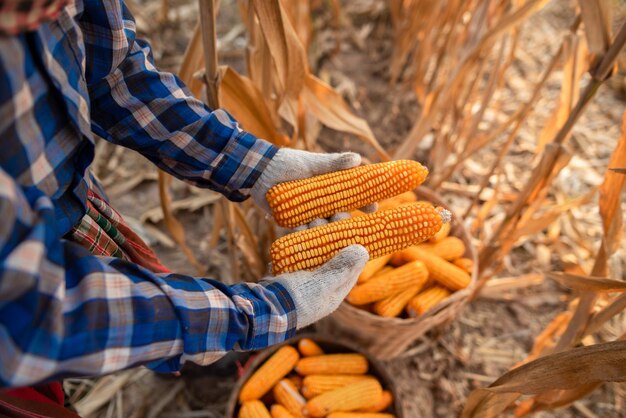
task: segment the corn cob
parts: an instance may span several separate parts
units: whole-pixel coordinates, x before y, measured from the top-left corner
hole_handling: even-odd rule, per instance
[[[449,221],[449,212],[444,209],[438,210],[427,204],[415,203],[391,210],[372,214],[357,218],[348,219],[293,233],[274,241],[270,249],[272,259],[273,273],[277,274],[305,269],[310,270],[322,265],[344,248],[353,244],[361,244],[367,248],[371,260],[400,250],[426,240],[438,231],[444,221]]]
[[[381,399],[379,403],[368,408],[361,409],[360,412],[365,412],[374,413],[381,412],[385,410],[390,407],[393,401],[393,396],[390,391],[384,389]]]
[[[425,249],[438,256],[448,261],[452,261],[461,257],[465,254],[466,248],[464,243],[459,237],[449,236],[435,243],[421,243],[419,247]]]
[[[453,261],[453,264],[467,272],[471,274],[473,267],[473,260],[469,258],[460,258],[458,259]]]
[[[317,218],[326,218],[338,212],[350,211],[415,188],[423,182],[428,174],[428,169],[416,161],[400,160],[376,164],[372,164],[304,179],[281,183],[272,187],[266,194],[266,198],[278,225],[291,228],[308,223]]]
[[[441,229],[431,238],[430,237],[430,242],[436,243],[449,236],[451,229],[451,225],[452,224],[448,223],[444,225],[443,225]]]
[[[417,316],[424,313],[445,299],[450,295],[450,291],[444,287],[438,286],[434,286],[419,294],[410,301],[407,308],[411,316]]]
[[[399,195],[380,201],[378,205],[378,210],[386,210],[391,209],[404,204],[416,202],[417,201],[417,197],[413,191],[408,191]]]
[[[404,309],[410,300],[414,298],[424,286],[426,282],[413,286],[412,286],[398,293],[388,297],[375,303],[372,310],[378,315],[384,317],[397,317]]]
[[[470,275],[465,271],[453,264],[417,246],[414,246],[402,251],[402,257],[406,260],[418,260],[424,263],[429,273],[429,277],[434,280],[445,286],[449,289],[454,291],[462,289],[468,286],[470,282]]]
[[[295,418],[284,406],[277,404],[273,404],[275,405],[272,405],[270,410],[271,416],[273,418]]]
[[[299,358],[299,355],[296,349],[290,346],[284,346],[277,350],[250,378],[243,386],[238,399],[243,402],[259,399],[273,387],[276,383],[290,372],[296,364]]]
[[[348,354],[334,354],[310,357],[300,359],[296,365],[295,368],[298,373],[305,376],[311,375],[322,374],[326,375],[331,374],[365,374],[368,370],[369,365],[366,357],[357,353],[350,353]]]
[[[305,409],[305,413],[313,417],[323,417],[333,412],[342,411],[350,411],[358,409],[367,408],[378,403],[382,396],[382,388],[379,382],[375,380],[364,380],[364,381],[353,383],[329,392],[324,393],[309,400],[306,405]]]
[[[391,257],[391,253],[371,260],[367,262],[364,268],[358,278],[357,283],[363,283],[369,279],[377,273],[386,265],[388,261]]]
[[[269,412],[266,407],[261,401],[257,400],[252,400],[254,401],[244,402],[241,407],[237,418],[272,418]]]
[[[308,338],[302,338],[298,343],[298,347],[300,354],[304,357],[318,356],[324,354],[323,350],[312,340]]]
[[[367,375],[309,375],[303,379],[302,394],[308,399],[329,391],[345,386],[352,383],[369,379],[374,379],[374,377]]]
[[[283,379],[274,386],[273,393],[275,401],[286,409],[291,414],[298,418],[303,418],[303,408],[306,402],[306,400],[302,397],[293,383],[287,379]]]
[[[405,258],[404,258],[403,254],[404,250],[393,253],[388,263],[390,265],[394,267],[398,267],[403,265],[406,264]]]
[[[384,299],[415,285],[424,284],[428,278],[428,272],[424,264],[419,261],[414,261],[390,271],[353,288],[348,295],[346,300],[353,305],[362,305]]]
[[[327,418],[395,418],[395,415],[387,413],[378,413],[356,412],[336,412],[328,415]]]

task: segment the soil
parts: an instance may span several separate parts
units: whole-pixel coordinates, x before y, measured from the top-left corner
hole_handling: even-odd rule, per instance
[[[565,310],[573,295],[551,282],[545,281],[535,286],[495,294],[472,302],[449,327],[429,334],[414,345],[412,355],[384,363],[396,381],[406,418],[453,417],[458,416],[469,393],[476,388],[487,386],[525,357],[532,347],[535,338],[552,318]],[[356,33],[369,33],[361,45],[354,38],[354,33],[345,28],[337,30],[320,27],[314,44],[316,71],[335,85],[339,85],[356,113],[368,120],[378,140],[391,151],[411,128],[418,106],[409,84],[402,81],[390,88],[387,65],[393,45],[391,28],[383,8],[378,14],[347,13]],[[91,415],[101,417],[222,417],[238,371],[249,354],[232,354],[209,367],[188,366],[179,378],[137,371],[118,395],[113,396]],[[154,175],[127,190],[119,187],[142,173],[155,172],[150,163],[131,151],[120,152],[103,144],[98,151],[104,156],[116,155],[118,162],[106,157],[102,173],[109,175],[108,188],[113,205],[143,233],[167,266],[178,273],[197,274],[178,247],[153,231],[167,232],[162,222],[140,222],[147,211],[159,205],[157,185]],[[619,79],[604,88],[580,122],[573,139],[582,168],[592,169],[601,176],[611,149],[617,135],[621,114],[625,106],[624,95]],[[154,20],[161,3],[145,1],[142,5],[137,27],[153,42],[157,64],[165,70],[177,70],[196,18],[196,2],[177,0],[170,3],[170,22],[159,26]],[[564,0],[554,2],[527,23],[535,27],[523,41],[528,59],[516,65],[517,83],[528,86],[526,75],[537,74],[558,41],[554,34],[566,27],[572,16],[573,3]],[[221,278],[228,260],[224,239],[216,248],[210,249],[213,205],[205,205],[194,211],[183,209],[176,214],[185,228],[188,242],[197,258],[208,267],[208,276]],[[536,417],[626,417],[626,383],[607,384],[573,405],[554,411],[537,413]],[[540,257],[543,235],[530,238],[514,249],[500,277],[507,277],[562,268],[559,257]],[[220,61],[244,72],[244,30],[237,36],[238,14],[235,0],[222,0],[218,23],[218,39],[230,38],[228,45],[221,45]],[[374,161],[373,150],[350,136],[323,128],[319,142],[324,150],[356,150]],[[589,172],[574,170],[558,186],[579,193],[589,188],[584,178]],[[174,200],[203,195],[176,181],[173,185]],[[516,155],[516,171],[528,166],[528,158],[521,146]],[[461,184],[470,184],[471,171],[464,169],[453,179]],[[526,126],[520,136],[535,135],[541,127],[539,121]],[[464,202],[442,190],[452,206]],[[551,83],[548,96],[558,94],[558,84]],[[479,158],[493,158],[495,149],[488,149]],[[316,26],[323,26],[328,16],[320,16]],[[73,378],[69,385],[79,385],[81,381]],[[626,330],[626,321],[615,325]],[[597,221],[588,227],[597,227]]]

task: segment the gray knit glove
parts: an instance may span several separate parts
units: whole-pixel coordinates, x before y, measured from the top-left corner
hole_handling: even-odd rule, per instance
[[[314,176],[356,167],[361,163],[361,155],[352,152],[338,153],[317,153],[287,148],[280,148],[251,189],[251,196],[254,202],[267,213],[272,214],[265,195],[272,186],[284,182],[312,177]],[[359,210],[366,212],[372,212],[376,210],[377,205],[373,204]]]
[[[293,299],[296,308],[297,324],[298,329],[305,327],[327,316],[336,310],[355,284],[369,257],[366,248],[360,245],[352,245],[343,249],[332,259],[313,271],[299,271],[291,273],[285,273],[263,281],[267,282],[280,283],[287,291]]]

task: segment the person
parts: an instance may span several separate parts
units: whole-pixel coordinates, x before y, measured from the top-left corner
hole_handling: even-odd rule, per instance
[[[258,284],[242,283],[229,286],[209,278],[187,276],[170,272],[109,204],[90,171],[96,137],[135,150],[166,172],[197,186],[216,190],[235,202],[250,198],[265,211],[269,210],[264,194],[273,184],[353,167],[361,163],[358,153],[322,154],[277,147],[241,129],[227,111],[210,109],[191,95],[179,79],[154,67],[150,46],[136,37],[135,22],[122,0],[0,0],[0,241],[0,388],[26,387],[58,381],[67,376],[96,376],[140,365],[162,372],[177,372],[187,361],[206,366],[232,350],[255,350],[280,342],[336,309],[355,282],[369,255],[363,246],[349,246],[319,269],[263,278]],[[1,392],[0,409],[11,394],[22,389]],[[58,387],[46,399],[59,398]]]

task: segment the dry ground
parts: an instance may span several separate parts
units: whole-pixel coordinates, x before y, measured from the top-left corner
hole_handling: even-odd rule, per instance
[[[525,357],[539,332],[558,313],[564,310],[572,295],[549,281],[514,292],[496,291],[472,303],[451,327],[437,335],[432,334],[417,343],[409,356],[386,363],[391,375],[396,378],[407,418],[456,417],[471,389],[487,385]],[[364,12],[362,6],[368,1],[345,2],[354,30],[332,30],[325,26],[327,15],[317,16],[315,21],[319,29],[312,54],[321,74],[344,93],[358,113],[368,121],[380,141],[387,147],[393,147],[410,129],[417,106],[407,86],[401,84],[391,90],[386,80],[387,65],[392,46],[391,31],[383,10]],[[90,381],[70,381],[77,398],[86,394],[96,417],[221,417],[237,371],[232,361],[223,361],[210,368],[189,367],[180,378],[161,376],[139,369],[109,377],[102,386],[123,388],[119,391],[94,390]],[[101,171],[113,204],[145,233],[167,265],[176,272],[195,274],[194,269],[163,232],[164,228],[158,217],[158,198],[154,170],[141,156],[102,144],[99,150]],[[580,122],[572,140],[576,155],[571,165],[558,180],[556,187],[567,196],[576,197],[598,184],[618,133],[619,121],[625,106],[623,81],[617,80],[605,86]],[[521,91],[533,81],[558,43],[559,34],[572,18],[572,3],[564,0],[555,2],[526,24],[534,26],[524,39],[511,83],[511,87]],[[169,23],[161,27],[154,21],[160,2],[146,0],[140,9],[139,26],[153,41],[157,61],[163,69],[177,70],[196,17],[196,2],[178,0],[173,2]],[[209,265],[209,273],[219,278],[226,260],[224,244],[210,251],[207,238],[211,230],[211,196],[195,193],[182,184],[175,184],[175,197],[191,201],[178,214],[188,233],[188,239],[198,258]],[[543,417],[626,417],[626,384],[611,384],[566,409],[538,414]],[[501,276],[513,276],[562,268],[562,257],[545,244],[545,236],[528,237],[507,259],[507,269]],[[234,2],[223,0],[219,19],[220,61],[244,72],[243,51],[245,42]],[[537,115],[520,134],[521,139],[512,153],[507,171],[512,176],[520,175],[529,167],[527,143],[536,135],[550,110],[547,105],[558,92],[558,73],[536,111]],[[564,222],[583,227],[589,242],[589,250],[575,255],[590,258],[599,238],[599,219],[594,203],[569,213]],[[371,157],[371,151],[346,135],[322,130],[321,141],[327,150],[352,149]],[[494,149],[488,149],[456,174],[453,181],[461,185],[469,185],[481,169],[481,162],[493,157]],[[465,200],[444,187],[441,191],[452,207],[465,207]],[[624,276],[624,251],[612,263],[617,275]],[[617,331],[626,329],[626,323],[622,320],[611,325]],[[155,222],[139,223],[153,215]]]

